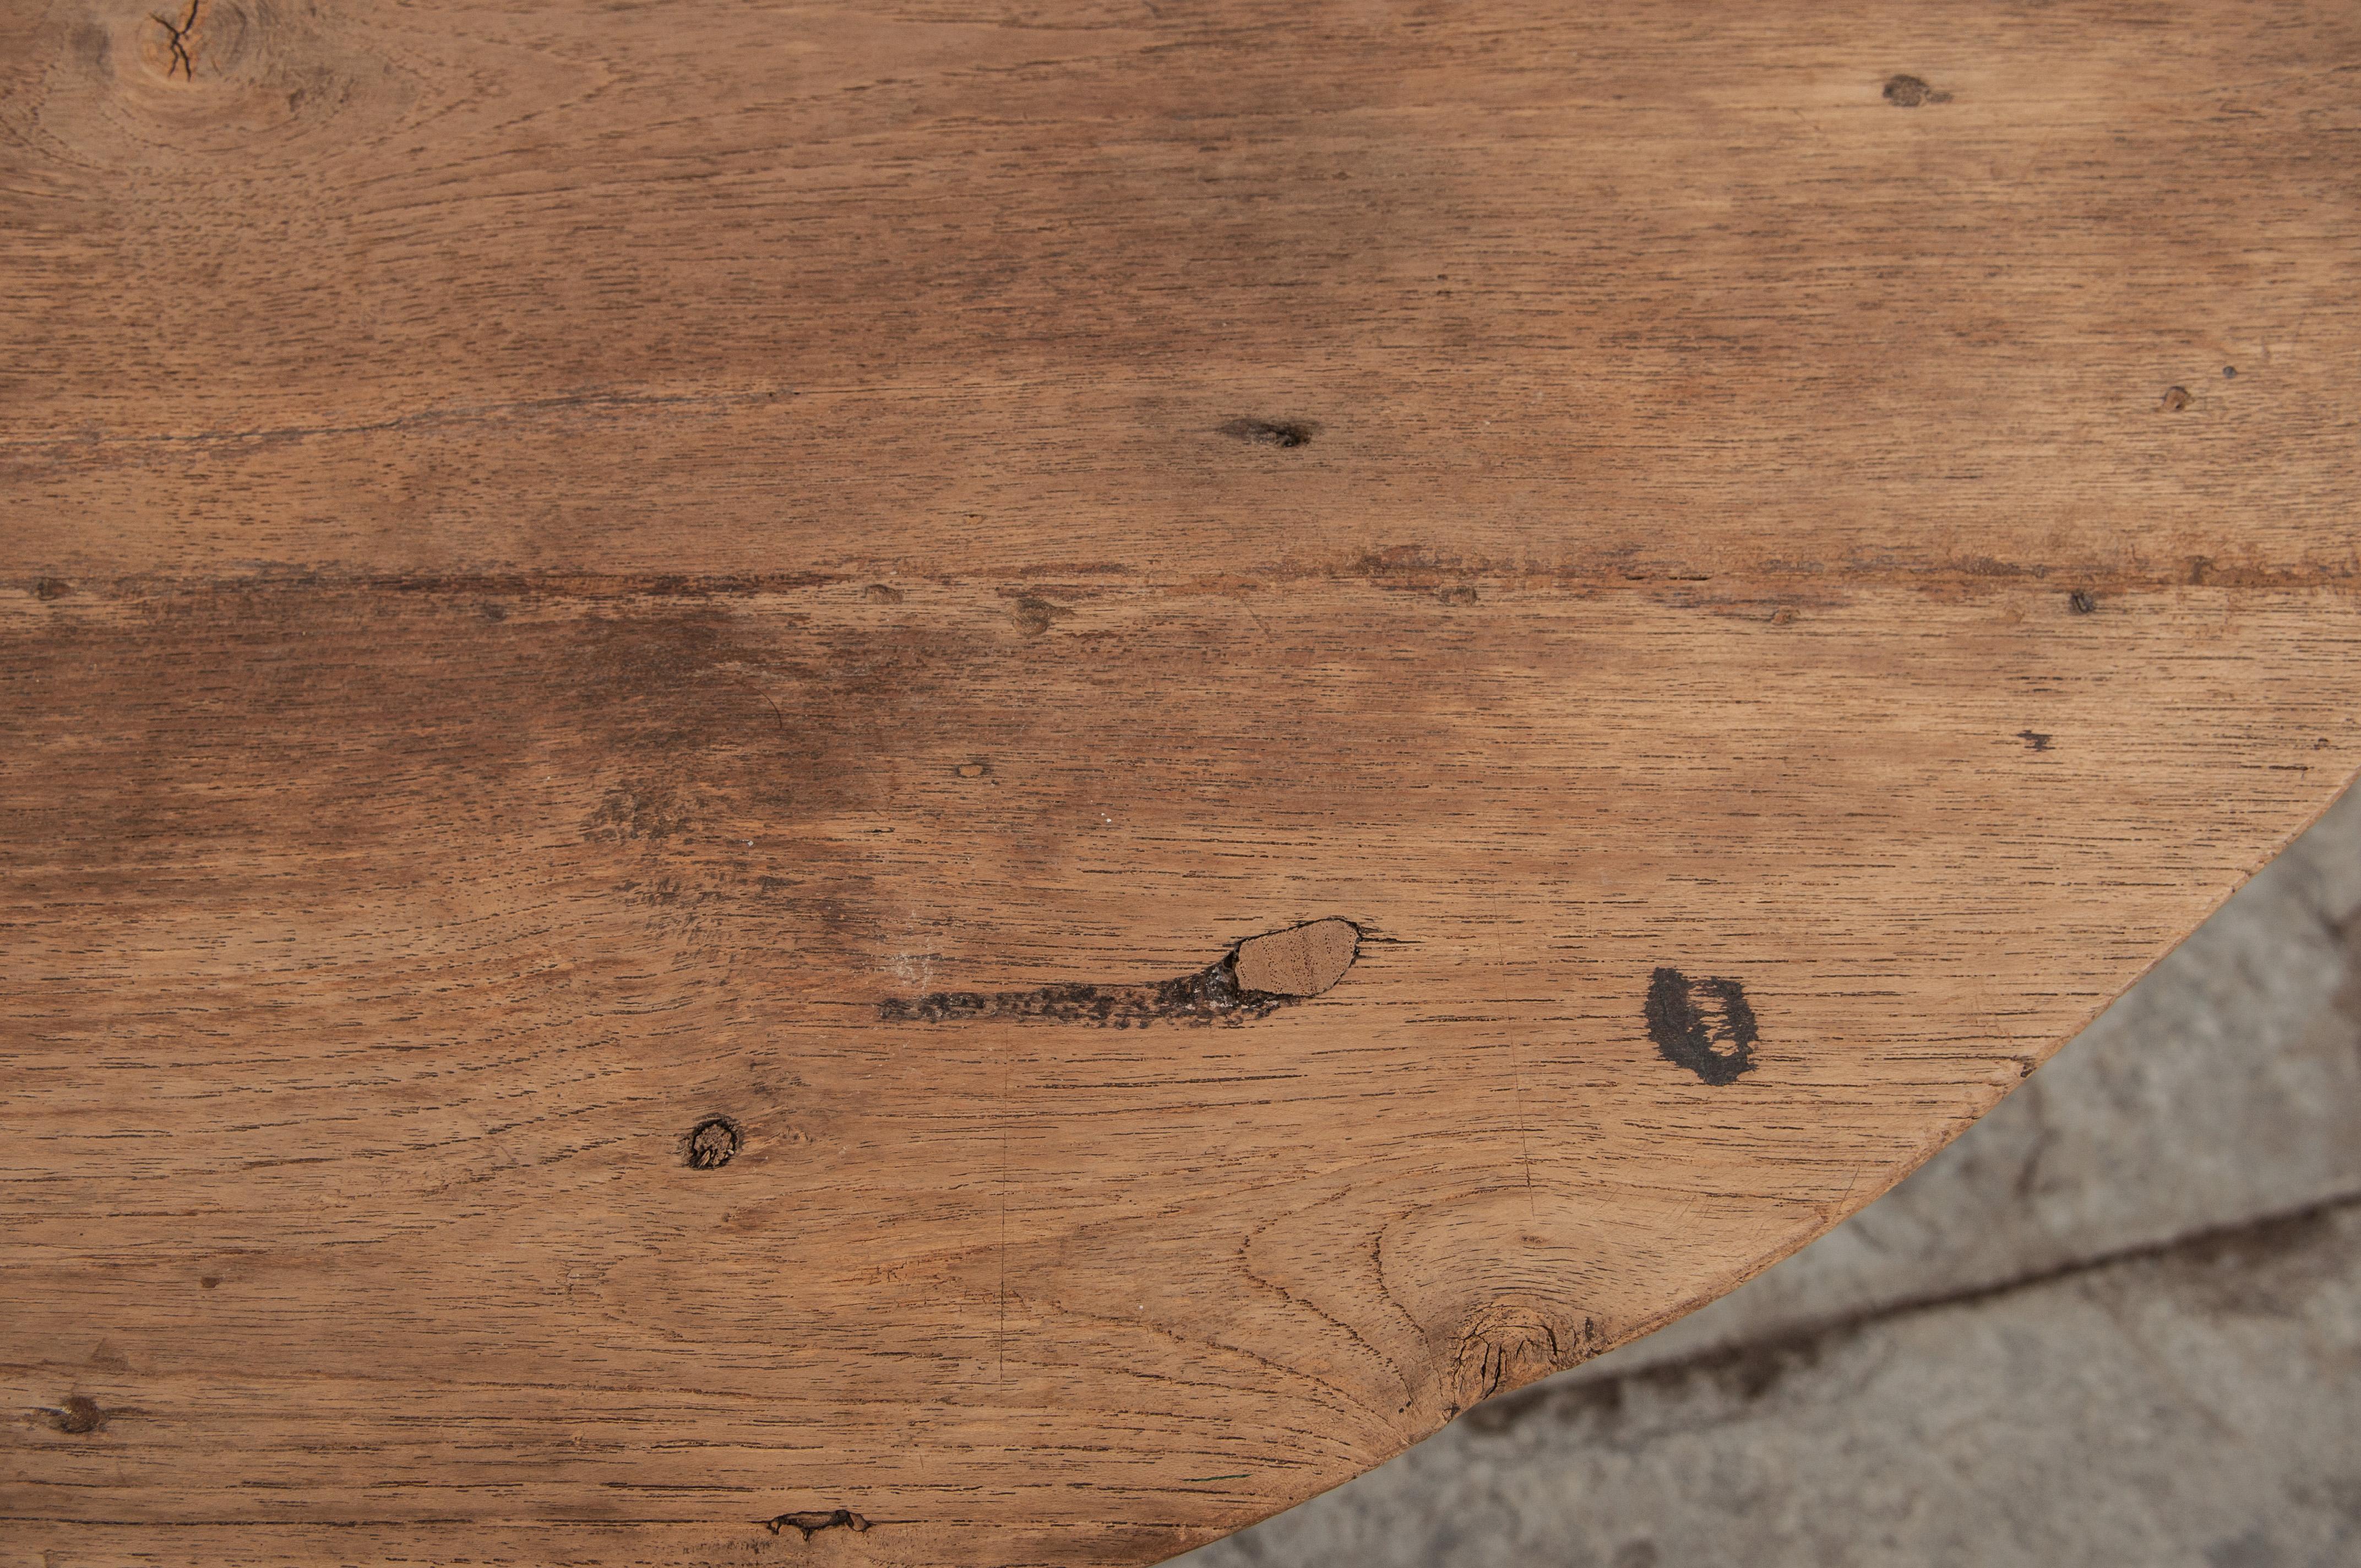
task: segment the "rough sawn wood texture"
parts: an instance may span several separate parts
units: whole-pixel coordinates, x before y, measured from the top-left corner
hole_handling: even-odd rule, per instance
[[[0,1530],[10,1562],[1130,1564],[1170,1555],[1368,1468],[1477,1399],[1593,1354],[1718,1294],[1868,1201],[2002,1095],[2323,807],[2361,760],[2355,464],[2361,434],[2361,11],[2347,4],[870,5],[5,1],[0,31],[0,1346],[9,1392]]]

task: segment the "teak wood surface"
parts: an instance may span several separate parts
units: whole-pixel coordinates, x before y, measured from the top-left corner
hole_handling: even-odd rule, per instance
[[[2361,762],[2356,515],[2361,397],[2361,7],[2338,3],[1059,5],[4,0],[0,17],[0,1356],[9,1386],[0,1553],[20,1563],[1136,1564],[1173,1554],[1366,1470],[1477,1400],[1624,1341],[1725,1290],[1872,1199],[2001,1097],[2321,809]]]

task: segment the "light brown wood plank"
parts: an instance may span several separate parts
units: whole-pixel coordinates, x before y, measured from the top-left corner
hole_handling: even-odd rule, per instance
[[[0,1521],[55,1562],[1150,1563],[1360,1473],[1463,1409],[1700,1304],[1867,1201],[2003,1095],[2322,808],[2361,763],[2356,504],[2361,15],[2334,5],[1778,6],[1722,19],[1684,6],[669,6],[199,7],[181,60],[149,11],[0,5],[0,1367],[12,1409]]]

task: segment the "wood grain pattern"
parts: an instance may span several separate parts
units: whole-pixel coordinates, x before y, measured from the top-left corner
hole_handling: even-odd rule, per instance
[[[1477,5],[326,5],[0,3],[0,1293],[6,1546],[41,1563],[1118,1563],[1170,1555],[1361,1472],[1463,1409],[1710,1299],[1874,1196],[2001,1096],[2322,808],[2361,762],[2355,452],[2361,449],[2361,12],[2328,3],[1696,6]],[[1251,944],[1323,920],[1355,937],[1333,984],[1318,952]]]

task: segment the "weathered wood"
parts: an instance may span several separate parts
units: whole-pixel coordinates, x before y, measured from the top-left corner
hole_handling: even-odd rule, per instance
[[[0,5],[0,1310],[10,1396],[5,1534],[55,1562],[1146,1563],[1345,1479],[1466,1407],[1705,1301],[1869,1200],[1998,1098],[2322,807],[2361,761],[2354,453],[2361,448],[2361,12],[2334,5],[1618,5],[496,6],[473,0],[353,9]]]

